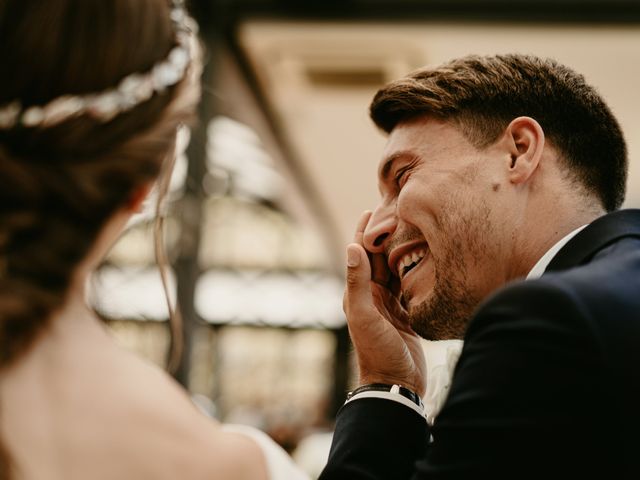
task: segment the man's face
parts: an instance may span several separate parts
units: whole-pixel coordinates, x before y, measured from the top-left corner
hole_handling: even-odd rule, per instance
[[[504,167],[510,159],[496,148],[476,149],[453,124],[423,117],[399,124],[390,135],[378,173],[381,202],[372,215],[364,233],[364,247],[374,255],[383,255],[395,283],[400,282],[400,299],[408,312],[412,327],[420,335],[428,339],[462,338],[468,321],[479,302],[506,280],[501,266],[509,249],[504,226],[500,220],[500,191],[504,181]]]

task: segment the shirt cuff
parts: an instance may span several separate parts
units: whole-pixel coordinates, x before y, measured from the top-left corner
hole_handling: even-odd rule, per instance
[[[426,416],[423,405],[422,407],[414,403],[410,400],[399,393],[382,391],[364,391],[353,395],[352,397],[346,400],[345,404],[361,399],[368,398],[376,398],[394,401],[400,403],[413,410],[426,420]]]

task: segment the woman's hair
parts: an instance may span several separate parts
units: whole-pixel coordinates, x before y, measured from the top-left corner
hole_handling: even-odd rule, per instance
[[[89,252],[105,222],[130,200],[136,190],[157,178],[165,163],[173,159],[177,126],[192,120],[199,95],[197,61],[186,59],[185,31],[178,32],[177,24],[190,21],[166,0],[48,0],[44,2],[0,0],[0,177],[0,371],[19,359],[46,327],[52,313],[63,305],[75,270]],[[122,94],[126,87],[133,87],[133,96],[109,97],[108,93]],[[0,479],[8,478],[7,463],[0,460]],[[27,117],[32,106],[41,114]]]

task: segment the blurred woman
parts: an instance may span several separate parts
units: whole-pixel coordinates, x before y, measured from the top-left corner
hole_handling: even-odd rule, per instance
[[[0,479],[233,479],[304,478],[283,451],[259,431],[225,428],[202,414],[185,391],[162,371],[116,345],[105,327],[85,304],[85,282],[138,209],[161,172],[172,167],[177,128],[192,119],[199,96],[199,64],[192,22],[179,2],[166,0],[48,0],[44,2],[0,0]]]

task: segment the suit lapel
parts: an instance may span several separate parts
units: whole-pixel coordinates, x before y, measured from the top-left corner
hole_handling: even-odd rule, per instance
[[[599,251],[623,237],[635,237],[640,238],[640,209],[628,209],[617,211],[600,217],[587,226],[566,244],[551,261],[545,271],[546,272],[565,270],[588,262]]]

